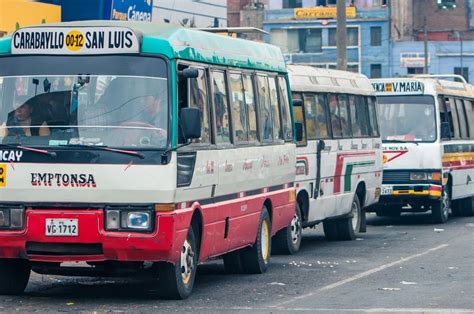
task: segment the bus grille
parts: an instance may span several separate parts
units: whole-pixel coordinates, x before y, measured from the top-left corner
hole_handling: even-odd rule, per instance
[[[383,171],[383,184],[404,183],[409,183],[410,181],[410,172],[408,171]]]
[[[53,255],[57,256],[66,255],[103,255],[102,244],[92,244],[70,243],[51,243],[31,242],[27,242],[26,246],[27,254],[30,255]]]

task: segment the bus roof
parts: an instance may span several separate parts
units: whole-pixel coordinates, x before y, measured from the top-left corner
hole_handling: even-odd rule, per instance
[[[292,91],[301,92],[323,92],[346,93],[365,95],[375,95],[372,87],[367,77],[361,74],[357,73],[336,70],[317,68],[311,66],[297,65],[288,65],[287,67]]]
[[[286,72],[285,62],[280,48],[267,44],[215,34],[209,32],[175,26],[167,24],[159,24],[140,22],[102,21],[82,21],[51,24],[41,24],[30,28],[63,27],[67,28],[94,27],[125,27],[131,29],[140,39],[140,53],[162,54],[171,59],[178,59],[222,65],[281,72]],[[11,37],[0,38],[0,54],[11,54]]]
[[[442,77],[432,76],[427,75],[422,77],[400,78],[371,79],[371,81],[377,96],[415,95],[437,95],[458,96],[470,98],[474,98],[474,85],[463,82],[457,82],[450,80],[443,79]]]

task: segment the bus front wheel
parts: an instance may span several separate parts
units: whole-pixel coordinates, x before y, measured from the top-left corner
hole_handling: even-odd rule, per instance
[[[12,295],[21,294],[25,289],[28,283],[30,275],[31,269],[31,265],[27,260],[17,259],[0,259],[0,295]]]
[[[275,252],[281,254],[294,254],[299,251],[301,243],[302,233],[302,217],[300,207],[297,203],[295,214],[292,220],[289,225],[285,228],[281,230],[275,235],[274,239],[273,247]]]
[[[449,192],[448,187],[443,187],[442,192],[442,196],[440,200],[433,204],[432,204],[431,208],[432,212],[432,218],[434,223],[445,223],[447,222],[450,209],[451,205],[451,201]]]
[[[264,204],[260,217],[256,241],[253,246],[241,250],[240,254],[243,271],[250,274],[257,274],[266,272],[269,264],[271,251],[271,220],[266,206]]]
[[[193,228],[190,227],[186,238],[181,249],[180,260],[174,264],[164,263],[158,268],[159,290],[160,297],[167,299],[185,299],[192,293],[197,269],[197,248],[195,234]]]

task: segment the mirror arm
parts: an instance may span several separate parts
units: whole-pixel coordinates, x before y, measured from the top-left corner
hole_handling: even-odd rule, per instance
[[[170,152],[178,150],[178,149],[189,145],[192,144],[192,140],[190,139],[189,138],[187,142],[176,146],[177,147],[171,148],[170,148],[164,151],[161,155],[163,157],[164,157]]]

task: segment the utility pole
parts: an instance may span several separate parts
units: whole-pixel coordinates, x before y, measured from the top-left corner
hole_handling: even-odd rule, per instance
[[[428,34],[427,27],[426,14],[424,17],[424,74],[428,74],[429,73],[428,60]]]
[[[347,71],[347,40],[346,17],[346,0],[337,0],[337,31],[336,35],[337,53],[337,69]]]

